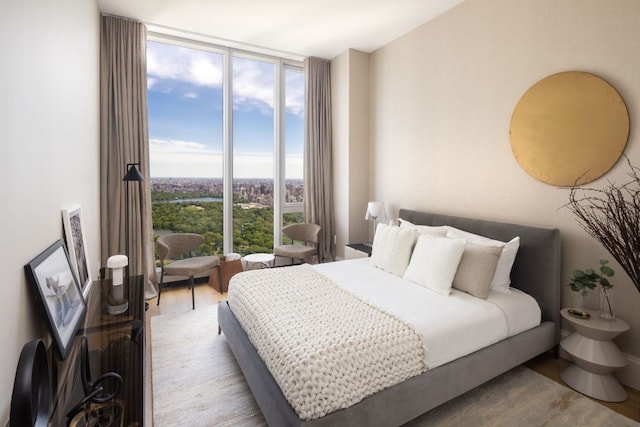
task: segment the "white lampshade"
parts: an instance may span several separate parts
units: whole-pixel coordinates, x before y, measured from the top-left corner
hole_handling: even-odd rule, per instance
[[[382,221],[386,220],[386,215],[385,211],[384,202],[372,201],[368,203],[365,219],[373,219],[376,221]]]

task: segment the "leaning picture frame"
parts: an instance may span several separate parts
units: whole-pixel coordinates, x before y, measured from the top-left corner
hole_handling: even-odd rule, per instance
[[[88,293],[92,282],[92,278],[90,272],[89,260],[85,235],[85,230],[82,215],[81,206],[75,205],[62,210],[62,217],[64,229],[65,239],[72,268],[78,279],[84,298]]]
[[[59,239],[27,264],[24,267],[27,280],[33,289],[35,298],[41,302],[42,309],[46,317],[49,328],[57,347],[61,359],[65,359],[72,345],[80,323],[86,311],[86,305],[76,276],[72,269],[69,258],[63,240]]]

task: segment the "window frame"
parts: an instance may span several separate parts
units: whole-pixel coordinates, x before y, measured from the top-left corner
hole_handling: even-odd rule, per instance
[[[283,213],[304,213],[304,202],[285,203],[286,167],[286,134],[285,130],[286,104],[286,70],[290,69],[304,73],[304,64],[301,58],[288,54],[279,57],[242,48],[225,46],[207,41],[206,37],[198,35],[194,39],[155,30],[148,30],[146,40],[216,53],[223,55],[223,74],[222,79],[223,101],[223,175],[223,253],[233,252],[233,108],[233,57],[238,57],[271,63],[275,66],[274,87],[274,115],[273,156],[274,162],[273,185],[274,196],[273,217],[273,247],[282,244]]]

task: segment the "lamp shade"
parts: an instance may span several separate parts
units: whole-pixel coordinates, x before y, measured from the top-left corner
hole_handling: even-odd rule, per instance
[[[125,222],[125,243],[126,257],[128,261],[130,259],[129,246],[129,221],[130,223],[129,206],[130,201],[129,192],[129,182],[140,182],[144,181],[144,178],[137,167],[141,163],[127,163],[126,167],[127,171],[125,175],[122,180],[125,182],[125,217],[124,215]],[[129,266],[127,266],[127,279],[129,276]]]
[[[386,219],[385,209],[384,202],[372,201],[368,202],[366,214],[364,219],[371,219],[378,220],[378,219],[382,221]]]
[[[141,173],[138,169],[137,167],[140,163],[131,163],[127,164],[127,170],[126,174],[123,179],[123,181],[144,181],[144,178]]]

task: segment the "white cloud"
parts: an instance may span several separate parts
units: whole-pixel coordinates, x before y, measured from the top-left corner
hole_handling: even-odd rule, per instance
[[[170,155],[163,153],[150,153],[151,164],[150,167],[151,177],[180,177],[201,178],[222,177],[222,157],[213,155],[207,156],[195,156],[183,153]]]
[[[303,174],[304,170],[303,165],[303,155],[287,155],[285,159],[285,179],[303,179]]]
[[[218,87],[222,85],[223,72],[221,67],[222,63],[214,63],[212,55],[218,55],[213,53],[202,52],[202,53],[191,58],[192,62],[189,64],[190,74],[195,82],[201,86]]]
[[[182,154],[202,154],[215,153],[214,150],[207,149],[206,145],[198,142],[152,138],[149,142],[150,152],[153,153]]]
[[[234,107],[239,109],[252,108],[256,108],[264,114],[269,115],[273,115],[274,98],[275,94],[274,89],[274,80],[275,68],[274,64],[265,62],[252,60],[244,58],[235,57],[233,60],[233,93]]]
[[[200,87],[221,87],[223,82],[222,55],[201,50],[155,42],[149,42],[147,46],[147,85],[148,89],[166,92],[171,91],[171,85],[162,84],[163,80],[171,80],[188,83]],[[233,90],[234,108],[242,110],[249,110],[256,109],[267,115],[273,115],[274,99],[274,83],[275,67],[273,63],[238,57],[233,57]],[[287,88],[286,95],[286,107],[295,114],[302,115],[304,106],[304,74],[290,71],[286,73]],[[192,91],[182,95],[186,97],[198,97]]]
[[[150,139],[149,143],[150,149],[150,165],[152,177],[222,177],[222,152],[209,149],[203,144],[196,142],[174,140],[158,139]]]
[[[222,177],[223,169],[223,156],[221,152],[207,148],[203,143],[161,139],[150,139],[150,164],[152,177]],[[244,153],[235,155],[233,165],[235,178],[273,178],[274,168],[274,159],[272,153]],[[301,155],[295,156],[288,155],[286,159],[286,177],[290,179],[302,179],[303,160]]]
[[[288,110],[294,114],[300,116],[302,116],[304,112],[304,73],[288,71],[285,73],[286,85],[285,95],[286,99],[285,104]]]
[[[221,87],[223,74],[222,65],[222,55],[210,52],[160,43],[150,42],[147,45],[147,69],[148,79],[152,83],[148,87],[155,87],[159,80],[166,79],[189,83],[197,86],[214,87]]]

